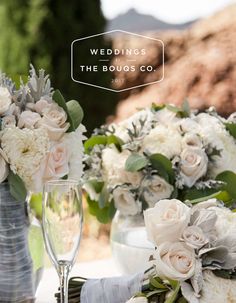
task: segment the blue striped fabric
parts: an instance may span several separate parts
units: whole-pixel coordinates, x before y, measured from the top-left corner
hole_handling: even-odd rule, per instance
[[[10,194],[8,183],[4,183],[0,185],[0,302],[8,303],[19,302],[31,302],[34,296],[33,287],[33,283],[32,262],[28,247],[28,232],[27,234],[28,226],[25,208],[25,203],[16,201]]]

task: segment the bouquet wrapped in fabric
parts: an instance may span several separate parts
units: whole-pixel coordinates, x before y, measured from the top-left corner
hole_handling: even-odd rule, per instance
[[[210,303],[236,303],[236,213],[223,206],[221,202],[215,199],[211,199],[189,206],[176,199],[158,201],[154,207],[147,209],[144,213],[146,227],[149,239],[157,247],[150,259],[150,269],[144,273],[138,274],[134,276],[96,280],[80,281],[72,283],[70,288],[71,296],[71,302],[92,303],[98,302],[117,303]],[[128,298],[129,293],[136,292],[131,294],[132,298]]]
[[[42,186],[45,181],[67,177],[72,178],[79,179],[82,173],[82,164],[83,149],[82,140],[85,129],[81,122],[83,117],[83,113],[82,109],[77,101],[73,100],[66,102],[58,90],[53,91],[50,84],[49,76],[45,74],[41,69],[37,75],[32,65],[27,83],[24,84],[22,80],[18,90],[15,83],[4,74],[0,74],[0,184],[7,178],[11,188],[11,192],[16,199],[24,199],[27,191],[35,193],[42,191]]]
[[[230,204],[236,197],[235,185],[236,179],[236,115],[232,114],[228,119],[222,117],[212,108],[204,112],[191,111],[185,101],[181,109],[170,105],[157,106],[139,111],[128,119],[118,124],[114,123],[96,130],[92,136],[85,143],[86,154],[85,159],[84,187],[87,192],[87,199],[92,214],[96,215],[100,221],[105,222],[111,219],[117,208],[123,215],[134,215],[149,207],[153,207],[156,201],[168,198],[178,198],[182,201],[191,200],[212,195]]]

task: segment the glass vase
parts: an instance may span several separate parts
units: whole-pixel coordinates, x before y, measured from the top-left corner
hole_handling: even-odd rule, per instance
[[[38,227],[36,226],[35,222],[30,223],[28,212],[27,202],[25,201],[20,202],[15,200],[10,193],[9,185],[3,182],[0,186],[0,302],[8,303],[29,302],[34,302],[35,292],[38,283],[40,279],[41,271],[39,271],[40,258],[37,251],[38,258],[35,265],[33,262],[30,251],[35,249],[40,245],[33,242],[38,242],[39,237],[37,237],[35,230],[39,233]],[[30,239],[34,239],[34,241],[29,241]]]
[[[134,216],[127,216],[121,215],[118,210],[112,222],[110,241],[111,241],[112,253],[114,259],[120,270],[121,274],[132,274],[143,271],[147,270],[150,266],[149,261],[150,256],[154,251],[154,247],[152,243],[148,241],[145,227],[143,215],[139,214]]]

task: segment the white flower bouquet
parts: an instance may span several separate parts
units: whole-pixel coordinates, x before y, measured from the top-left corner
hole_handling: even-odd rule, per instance
[[[84,187],[87,192],[87,198],[91,213],[97,216],[100,221],[105,222],[110,221],[117,208],[123,215],[134,215],[154,205],[158,200],[170,198],[178,198],[182,201],[192,200],[207,196],[216,197],[231,205],[236,197],[235,183],[236,179],[236,115],[232,114],[228,119],[222,117],[212,108],[204,112],[191,111],[187,102],[184,102],[181,109],[170,105],[157,106],[139,111],[128,119],[118,124],[114,123],[96,130],[93,136],[86,141],[85,146],[86,154],[85,158]]]
[[[187,302],[192,303],[229,303],[236,302],[236,213],[226,208],[216,199],[212,199],[202,202],[190,207],[180,201],[175,199],[158,201],[154,208],[150,208],[144,212],[145,223],[149,240],[153,242],[156,247],[154,254],[150,260],[153,265],[146,283],[142,286],[142,292],[130,299],[129,303],[148,302],[183,303]]]
[[[50,84],[49,76],[45,74],[42,69],[37,76],[33,66],[31,66],[30,75],[26,84],[21,80],[20,86],[17,90],[15,83],[4,74],[0,74],[0,183],[4,182],[7,178],[10,186],[11,194],[18,200],[24,200],[27,192],[37,193],[42,191],[42,187],[45,182],[52,179],[68,178],[79,179],[82,173],[82,166],[83,146],[82,142],[85,129],[81,122],[83,117],[83,113],[82,109],[77,101],[73,100],[66,102],[61,94],[58,90],[53,91]]]

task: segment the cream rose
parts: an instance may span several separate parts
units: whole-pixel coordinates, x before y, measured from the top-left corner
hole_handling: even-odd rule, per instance
[[[162,178],[156,175],[155,175],[150,178],[146,178],[142,183],[143,191],[143,195],[145,200],[149,206],[150,207],[154,207],[155,203],[162,199],[169,198],[174,189],[173,186],[168,183]]]
[[[165,125],[158,125],[153,129],[151,130],[149,134],[145,137],[142,143],[142,151],[143,151],[149,154],[153,154],[160,153],[167,157],[167,158],[171,158],[175,156],[175,155],[179,155],[181,151],[181,136],[178,131],[172,128],[164,126]]]
[[[121,214],[128,215],[135,215],[141,211],[141,204],[140,202],[135,200],[135,198],[134,194],[130,191],[129,187],[125,186],[120,186],[116,188],[115,188],[113,192],[113,195],[115,206],[121,213]]]
[[[156,267],[156,271],[158,276],[165,279],[165,278],[180,281],[184,281],[190,278],[194,275],[196,259],[195,258],[194,250],[183,243],[179,242],[166,242],[158,246],[154,253],[154,259],[155,257],[154,263]]]
[[[3,151],[0,148],[0,183],[1,183],[7,178],[9,170],[8,167],[8,165],[5,158]]]
[[[195,249],[199,249],[209,242],[208,241],[208,240],[201,228],[197,226],[188,226],[183,232],[182,239],[187,245]]]
[[[21,128],[26,128],[33,129],[36,124],[41,118],[41,116],[39,114],[28,110],[21,113],[18,122],[18,127]]]
[[[0,87],[0,115],[2,115],[6,113],[9,109],[12,102],[11,100],[11,96],[10,93],[6,87]]]
[[[41,120],[39,121],[38,126],[46,129],[48,133],[49,138],[53,141],[58,141],[68,129],[70,124],[66,122],[67,118],[67,116],[64,110],[56,104],[54,103],[44,110],[43,111],[43,116]]]
[[[139,186],[141,182],[142,178],[142,174],[139,172],[129,172],[125,170],[125,164],[128,157],[130,156],[131,152],[127,150],[122,151],[121,153],[114,147],[108,147],[110,148],[105,148],[102,153],[102,158],[103,174],[104,178],[111,187],[116,187],[114,186],[125,184],[123,183],[128,183],[135,187]]]
[[[187,227],[190,220],[191,210],[190,208],[180,201],[175,199],[169,200],[161,200],[155,204],[155,208],[150,208],[144,211],[144,217],[148,239],[152,242],[157,246],[164,242],[168,239],[168,241],[176,241],[180,239],[185,228]]]
[[[188,147],[190,148],[185,148],[182,152],[180,156],[180,174],[183,180],[185,185],[188,187],[192,187],[198,179],[199,179],[206,174],[207,170],[208,160],[206,153],[202,149],[193,147]]]
[[[69,173],[69,168],[68,164],[69,160],[68,154],[68,150],[66,145],[62,143],[58,143],[53,146],[50,151],[47,157],[45,170],[44,174],[44,178],[45,180],[58,179],[63,177]]]

